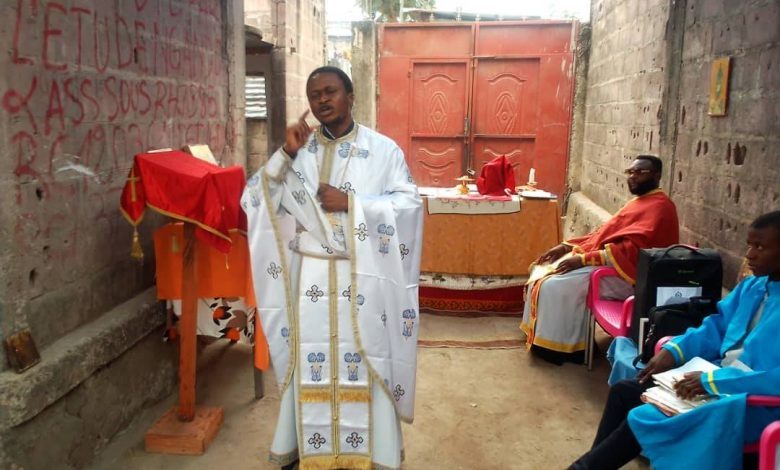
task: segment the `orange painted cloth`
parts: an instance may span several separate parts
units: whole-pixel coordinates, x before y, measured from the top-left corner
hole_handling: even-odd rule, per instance
[[[505,214],[428,214],[428,198],[423,198],[425,204],[423,230],[423,244],[421,271],[427,272],[480,275],[527,275],[529,265],[546,249],[561,242],[559,224],[560,218],[559,207],[556,200],[539,200],[523,199],[520,212]]]
[[[571,239],[563,243],[572,246],[574,253],[582,254],[589,265],[606,263],[596,263],[602,257],[600,251],[605,250],[606,256],[623,278],[628,282],[635,283],[638,254],[640,249],[668,246],[679,243],[679,224],[675,205],[662,190],[658,189],[641,196],[636,197],[627,202],[619,212],[597,230],[587,235]]]
[[[210,244],[197,238],[195,242],[197,261],[198,298],[233,297],[243,297],[247,306],[256,307],[257,303],[254,295],[247,240],[245,235],[237,231],[230,232],[231,248],[228,253],[222,253]],[[155,232],[154,237],[156,263],[157,297],[162,300],[182,299],[182,275],[184,243],[182,223],[172,223],[162,227]],[[255,315],[254,360],[256,369],[267,370],[269,365],[269,356],[267,342],[259,321]]]
[[[240,166],[222,168],[198,159],[178,149],[162,152],[142,153],[135,156],[134,162],[121,196],[120,209],[127,219],[134,227],[140,223],[147,206],[158,212],[179,220],[194,223],[197,227],[196,236],[224,253],[230,251],[231,240],[230,231],[235,229],[246,230],[246,217],[239,204],[245,182],[244,169]]]

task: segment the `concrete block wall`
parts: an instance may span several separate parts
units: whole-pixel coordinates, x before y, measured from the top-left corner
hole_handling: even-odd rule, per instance
[[[352,23],[352,30],[353,38],[351,51],[352,77],[355,87],[355,102],[353,110],[353,116],[356,121],[373,129],[376,129],[376,108],[378,79],[377,74],[377,24],[372,21],[357,21]]]
[[[19,0],[0,2],[0,37],[6,52],[0,56],[0,252],[0,337],[28,328],[42,353],[42,362],[20,376],[8,369],[4,352],[0,350],[0,389],[8,391],[21,381],[47,393],[30,398],[4,392],[0,402],[0,467],[7,468],[22,461],[3,459],[20,454],[9,437],[23,428],[26,436],[40,436],[26,445],[40,445],[50,439],[51,413],[40,412],[57,406],[72,390],[84,390],[83,400],[122,403],[123,390],[81,386],[102,368],[113,367],[113,373],[173,385],[175,370],[123,357],[142,357],[134,349],[153,340],[164,317],[146,302],[135,302],[135,310],[114,308],[139,296],[149,296],[154,274],[152,231],[165,220],[148,212],[140,228],[146,259],[142,266],[129,259],[132,229],[118,210],[119,197],[136,153],[151,148],[180,147],[188,143],[208,143],[223,164],[244,164],[243,71],[243,11],[241,2],[192,0],[154,0],[111,2],[92,0]],[[84,416],[84,430],[94,426],[93,419],[106,419],[99,437],[70,427],[67,432],[84,440],[83,447],[94,450],[99,439],[108,439],[117,428],[112,413],[100,418],[94,413]],[[131,414],[147,400],[159,398],[163,389],[141,388],[125,412]],[[133,318],[142,309],[136,327],[110,321],[111,317]],[[49,460],[74,468],[83,466],[88,459],[71,464],[66,455]],[[164,348],[163,362],[174,356],[174,348]],[[110,347],[97,347],[104,338],[113,338]],[[92,333],[88,341],[82,335],[86,328]],[[77,337],[81,348],[71,347]]]
[[[744,255],[747,226],[758,214],[780,209],[780,91],[780,3],[771,0],[743,2],[688,0],[685,17],[684,49],[681,62],[679,107],[677,111],[678,129],[671,193],[680,213],[682,237],[686,242],[718,248],[724,257],[726,282],[733,283]],[[708,99],[712,59],[729,56],[732,62],[730,78],[727,114],[722,117],[708,116]]]
[[[286,124],[293,122],[309,107],[305,94],[305,82],[312,69],[326,64],[326,41],[325,0],[246,0],[246,22],[259,28],[263,35],[263,40],[274,45],[271,55],[271,77],[267,81],[273,88],[273,93],[268,95],[270,129],[268,136],[272,150],[278,148],[284,143]]]
[[[303,112],[309,109],[308,100],[306,96],[306,83],[309,73],[314,69],[326,64],[326,35],[325,4],[324,0],[288,0],[285,16],[285,34],[287,47],[285,51],[286,111],[286,122],[289,123],[298,119]],[[310,116],[309,121],[315,122]]]
[[[630,196],[622,172],[638,153],[658,153],[660,122],[659,114],[664,92],[663,85],[665,54],[664,31],[668,13],[668,2],[664,0],[635,1],[631,0],[594,0],[591,9],[591,49],[587,79],[586,102],[580,189],[594,202],[610,212],[616,212]]]
[[[780,92],[780,4],[772,0],[733,1],[727,0],[663,0],[640,2],[621,0],[595,0],[592,4],[592,45],[587,90],[581,193],[576,201],[588,200],[614,214],[630,197],[621,172],[637,153],[658,154],[665,162],[663,186],[677,204],[680,218],[682,242],[720,249],[725,263],[724,285],[732,287],[744,253],[746,226],[759,214],[780,208],[780,170],[777,165],[780,124],[777,103]],[[711,117],[707,112],[711,60],[725,56],[733,57],[727,116]],[[581,202],[569,204],[566,233],[583,233],[594,218],[581,216],[587,209]]]
[[[0,287],[3,291],[0,324],[3,336],[23,328],[30,328],[39,347],[44,347],[76,327],[141,291],[151,280],[152,261],[140,269],[128,259],[132,231],[118,210],[119,196],[136,153],[150,148],[179,147],[189,142],[209,143],[217,157],[227,163],[243,163],[236,152],[244,122],[229,111],[229,94],[243,91],[230,90],[222,11],[218,3],[204,2],[193,8],[188,1],[94,2],[20,0],[0,6],[3,40],[9,52],[0,56],[0,77],[2,145],[0,149],[0,190],[2,194],[2,239],[5,246],[0,255]],[[151,255],[151,237],[145,236],[146,253]]]

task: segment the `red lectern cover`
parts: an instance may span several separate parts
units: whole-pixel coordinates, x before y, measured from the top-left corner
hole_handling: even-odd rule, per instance
[[[246,230],[246,217],[240,206],[240,198],[245,185],[244,169],[239,166],[222,168],[198,159],[179,150],[148,153],[142,153],[135,156],[134,163],[122,192],[120,206],[122,213],[135,228],[141,221],[146,207],[178,220],[194,223],[197,227],[196,236],[223,252],[227,253],[231,246],[230,230]],[[139,258],[143,256],[136,231],[134,235],[132,256]]]

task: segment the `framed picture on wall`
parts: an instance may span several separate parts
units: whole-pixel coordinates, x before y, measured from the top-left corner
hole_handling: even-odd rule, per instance
[[[722,57],[714,60],[712,64],[709,89],[709,97],[708,114],[711,116],[725,116],[727,111],[728,91],[728,85],[730,69],[730,57]]]

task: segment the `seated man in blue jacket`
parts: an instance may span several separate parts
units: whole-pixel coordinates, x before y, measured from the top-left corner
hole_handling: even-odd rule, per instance
[[[654,468],[741,468],[743,443],[756,441],[767,424],[780,418],[780,408],[746,407],[746,394],[780,395],[780,210],[759,216],[750,226],[747,237],[747,261],[754,274],[736,286],[730,294],[718,304],[718,313],[708,316],[701,326],[671,340],[652,358],[637,379],[618,382],[611,389],[592,449],[571,465],[572,469],[617,469],[642,453],[649,458]],[[640,395],[652,385],[652,375],[678,366],[697,356],[721,365],[720,369],[708,373],[692,372],[674,386],[678,396],[687,399],[702,395],[719,396],[719,399],[683,414],[668,418],[653,405],[641,403]]]

